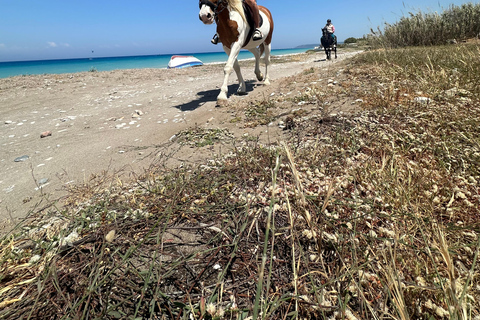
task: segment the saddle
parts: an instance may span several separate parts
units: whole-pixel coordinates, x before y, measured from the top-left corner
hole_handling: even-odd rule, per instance
[[[255,30],[255,26],[253,16],[253,9],[244,1],[242,1],[244,13],[247,20],[247,22],[250,27],[250,29],[245,42],[242,46],[246,46],[249,42],[252,37]],[[263,24],[263,19],[261,15],[259,13],[259,26],[260,28]]]

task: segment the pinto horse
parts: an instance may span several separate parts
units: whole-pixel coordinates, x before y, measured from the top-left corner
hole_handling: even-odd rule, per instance
[[[246,94],[246,85],[241,73],[239,64],[237,59],[241,48],[246,49],[253,53],[255,60],[255,73],[258,81],[264,80],[264,85],[269,85],[268,67],[270,63],[271,42],[273,30],[273,21],[272,16],[269,10],[263,6],[259,6],[261,24],[259,28],[263,35],[262,39],[255,41],[251,38],[254,27],[247,22],[246,8],[243,8],[243,0],[200,0],[199,3],[200,10],[199,17],[204,24],[213,24],[215,21],[217,25],[217,33],[225,51],[228,55],[228,59],[224,69],[224,81],[219,94],[217,98],[217,102],[227,101],[228,79],[233,70],[235,71],[239,82],[238,94]],[[260,58],[265,52],[265,78],[260,70]]]

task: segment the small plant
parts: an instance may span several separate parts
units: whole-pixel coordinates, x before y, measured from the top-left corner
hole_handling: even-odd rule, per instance
[[[198,147],[202,147],[212,145],[217,142],[227,139],[231,139],[233,136],[229,133],[227,129],[205,129],[197,127],[196,128],[183,131],[178,134],[177,141],[181,144],[194,146]]]
[[[275,120],[275,117],[272,111],[273,108],[275,108],[275,102],[271,100],[262,100],[264,101],[257,102],[248,106],[245,111],[245,116],[248,126],[253,127],[260,125],[270,124],[269,123]]]

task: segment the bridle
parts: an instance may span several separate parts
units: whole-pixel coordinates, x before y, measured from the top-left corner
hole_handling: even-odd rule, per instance
[[[205,5],[211,8],[212,11],[214,12],[215,20],[217,19],[217,15],[227,8],[227,6],[225,6],[221,9],[223,10],[218,11],[218,8],[223,1],[224,0],[218,0],[216,4],[212,2],[209,0],[199,0],[199,7],[201,10],[202,5]]]
[[[210,7],[214,13],[217,10],[218,4],[219,3],[215,4],[208,0],[199,0],[199,7],[201,10],[202,5],[206,5]]]

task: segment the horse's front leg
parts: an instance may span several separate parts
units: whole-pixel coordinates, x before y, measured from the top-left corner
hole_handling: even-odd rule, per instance
[[[227,62],[224,68],[224,79],[223,84],[221,88],[220,93],[217,97],[217,101],[227,100],[228,84],[228,80],[230,75],[234,69],[237,73],[237,77],[240,72],[239,66],[238,65],[237,58],[241,48],[240,44],[236,42],[232,45],[231,49],[224,46],[224,49],[228,56]],[[239,81],[243,80],[240,73]],[[245,85],[243,82],[243,88]],[[239,85],[242,86],[242,83]],[[238,68],[238,73],[237,71]]]

